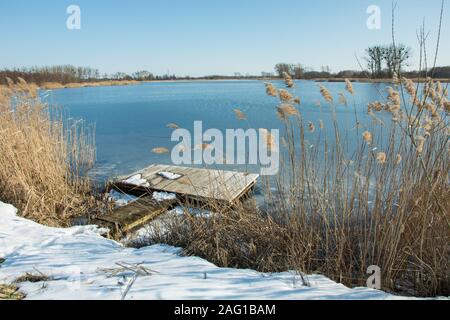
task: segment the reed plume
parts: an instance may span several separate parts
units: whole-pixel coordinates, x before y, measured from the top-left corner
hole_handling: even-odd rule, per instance
[[[268,152],[269,151],[275,150],[276,146],[275,138],[274,137],[267,129],[263,128],[259,129],[260,133],[262,136],[264,143],[267,148]]]
[[[385,164],[387,160],[387,157],[385,152],[378,152],[376,156],[376,159],[379,164]]]
[[[345,79],[346,89],[351,95],[354,95],[354,91],[353,86],[350,80],[349,79]]]
[[[177,124],[173,123],[169,123],[168,125],[167,123],[167,128],[174,129],[178,129],[180,128]]]
[[[153,153],[158,154],[164,154],[169,153],[169,150],[167,148],[161,147],[155,147],[157,148],[153,148],[152,151]]]
[[[322,96],[328,103],[332,103],[333,101],[333,99],[330,92],[329,91],[325,86],[321,85],[320,86],[320,92]]]
[[[419,135],[419,136],[416,137],[416,149],[418,154],[422,154],[424,150],[425,142],[426,141],[425,137]]]
[[[348,105],[347,99],[346,98],[344,94],[343,93],[339,93],[339,103],[347,107]]]
[[[399,85],[400,83],[400,82],[397,72],[394,72],[393,75],[392,81],[394,85]]]
[[[281,105],[277,107],[277,113],[278,117],[282,120],[286,120],[289,116],[294,116],[298,115],[298,112],[296,108],[290,104],[281,104]]]
[[[279,91],[279,97],[282,102],[287,102],[291,101],[291,100],[293,97],[289,91],[282,89],[280,90]]]
[[[406,90],[411,97],[415,97],[416,95],[416,87],[413,81],[409,79],[405,78],[403,78],[403,80],[405,87]]]
[[[366,143],[370,145],[372,143],[373,139],[372,135],[369,131],[365,131],[362,135],[363,135],[363,139]]]
[[[234,109],[233,111],[235,114],[238,120],[246,120],[247,118],[246,116],[242,111],[238,109]]]
[[[293,78],[292,80],[291,74],[290,76],[287,72],[283,72],[283,76],[285,83],[288,88],[293,88],[295,84],[294,83]]]
[[[277,89],[270,83],[265,83],[266,90],[266,94],[270,96],[276,97],[277,95]]]

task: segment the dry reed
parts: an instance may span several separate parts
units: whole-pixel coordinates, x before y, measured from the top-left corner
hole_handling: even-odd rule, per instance
[[[133,80],[107,80],[103,81],[89,82],[77,83],[73,83],[63,84],[55,82],[50,82],[42,83],[40,86],[41,89],[49,90],[69,88],[82,88],[89,87],[112,86],[117,86],[134,85],[139,83],[139,81]]]
[[[60,111],[43,104],[37,97],[37,87],[32,84],[27,84],[22,78],[16,83],[9,79],[9,86],[0,86],[0,200],[13,204],[19,209],[21,215],[41,223],[53,226],[65,226],[69,224],[72,217],[86,214],[94,203],[93,199],[90,195],[91,189],[90,181],[83,176],[93,163],[95,156],[95,150],[92,132],[79,121],[63,121]]]
[[[373,127],[363,133],[356,151],[350,154],[343,152],[347,142],[339,137],[362,134],[349,130],[342,136],[336,119],[329,113],[336,130],[334,141],[316,131],[316,148],[311,148],[305,137],[305,129],[313,134],[316,128],[312,122],[303,123],[301,114],[287,106],[294,95],[282,93],[281,103],[276,107],[279,117],[281,111],[287,130],[280,142],[287,151],[278,176],[265,178],[261,184],[266,206],[257,207],[253,199],[230,208],[215,204],[207,204],[216,213],[209,218],[186,215],[164,225],[164,232],[153,234],[144,244],[163,242],[185,248],[185,253],[201,256],[220,266],[228,267],[251,268],[267,272],[295,270],[301,273],[321,273],[348,286],[366,285],[367,269],[370,265],[380,266],[382,273],[382,289],[391,292],[420,296],[450,295],[450,269],[448,252],[450,240],[450,206],[448,176],[450,167],[448,139],[448,124],[444,107],[436,108],[432,95],[417,98],[434,106],[427,109],[408,104],[409,100],[393,88],[388,88],[387,105],[376,101],[369,104],[368,115],[376,120],[376,113],[387,112],[392,118],[391,125],[386,128],[382,122],[374,121]],[[331,93],[324,87],[320,87],[320,93],[327,102],[333,103]],[[401,82],[410,96],[413,92],[410,80]],[[346,90],[355,96],[354,88],[346,83]],[[319,128],[324,129],[323,121],[319,120]],[[275,87],[266,83],[266,89]],[[266,142],[273,143],[269,137]]]

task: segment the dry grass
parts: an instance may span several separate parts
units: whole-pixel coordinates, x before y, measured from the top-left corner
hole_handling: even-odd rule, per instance
[[[13,285],[6,285],[0,284],[0,300],[21,300],[25,298],[25,294],[21,293],[19,290],[19,288]]]
[[[166,221],[162,231],[152,235],[146,244],[163,242],[185,248],[186,253],[203,257],[220,266],[227,267],[250,268],[266,272],[293,270],[309,273],[320,272],[348,286],[365,286],[367,277],[366,269],[373,264],[382,268],[382,289],[391,292],[421,296],[450,295],[449,245],[450,241],[450,190],[448,175],[450,167],[449,130],[445,103],[448,98],[440,88],[441,95],[428,90],[416,97],[410,81],[403,80],[404,86],[388,89],[386,104],[372,103],[378,107],[369,110],[368,115],[374,120],[371,128],[366,128],[364,132],[340,128],[335,115],[334,99],[329,90],[322,85],[319,90],[325,101],[332,106],[329,116],[333,124],[334,139],[328,139],[321,119],[317,130],[313,122],[304,123],[301,113],[291,108],[294,94],[266,83],[266,91],[269,96],[280,98],[275,110],[287,130],[282,143],[285,150],[280,173],[263,181],[262,185],[266,206],[260,209],[252,202],[232,207],[208,204],[216,214],[209,218],[186,215],[182,218]],[[388,127],[377,119],[378,112],[390,113],[392,120]],[[352,138],[358,142],[356,151],[346,152],[347,142],[343,137]],[[314,149],[304,136],[307,130],[314,135]],[[357,94],[348,80],[345,89],[352,95]],[[436,84],[430,80],[429,89]]]
[[[31,273],[27,273],[17,278],[16,279],[14,282],[15,283],[31,282],[32,283],[45,282],[51,280],[51,278],[41,273],[35,274]]]
[[[36,97],[36,87],[20,79],[15,85],[11,80],[8,87],[0,87],[0,200],[15,205],[19,210],[21,215],[41,223],[53,226],[67,226],[71,217],[85,214],[92,200],[89,195],[91,186],[89,180],[83,177],[85,172],[93,163],[95,155],[93,136],[81,122],[64,122],[60,113],[44,104]]]
[[[42,89],[51,90],[55,89],[72,88],[97,87],[104,86],[117,86],[132,85],[137,84],[140,82],[133,80],[109,80],[105,81],[90,82],[78,83],[74,83],[62,84],[54,82],[50,82],[44,83],[39,87]]]
[[[64,87],[65,86],[60,83],[54,82],[44,82],[46,83],[42,83],[40,86],[41,89],[51,90],[58,89],[63,89]]]

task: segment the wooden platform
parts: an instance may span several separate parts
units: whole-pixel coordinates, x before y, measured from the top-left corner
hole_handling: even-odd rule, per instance
[[[124,235],[135,230],[146,223],[152,220],[161,214],[172,208],[176,201],[174,200],[159,202],[151,198],[151,196],[145,196],[125,206],[120,207],[112,211],[106,215],[98,216],[95,218],[93,222],[110,229],[110,238],[119,239]]]
[[[228,205],[233,205],[249,192],[256,183],[259,175],[239,172],[203,169],[162,165],[153,165],[128,176],[122,177],[110,183],[108,188],[117,190],[124,193],[132,194],[140,198],[124,206],[115,209],[107,214],[95,217],[92,222],[110,229],[109,237],[119,239],[128,233],[133,231],[171,209],[180,202],[197,203],[207,204],[211,202],[222,202]],[[177,199],[157,202],[153,197],[153,192],[166,192],[176,194]],[[124,182],[138,174],[146,186],[139,186]],[[168,179],[160,175],[161,172],[168,172],[181,176],[174,180]]]
[[[154,191],[161,191],[178,194],[179,199],[201,201],[219,201],[232,204],[236,202],[252,188],[256,183],[259,175],[240,172],[206,169],[186,167],[162,165],[153,165],[113,182],[113,184],[117,189],[136,194],[145,194]],[[141,186],[131,185],[124,182],[127,178],[139,175],[148,182],[148,186]],[[180,175],[181,177],[175,180],[167,179],[158,174],[162,172],[168,172]]]

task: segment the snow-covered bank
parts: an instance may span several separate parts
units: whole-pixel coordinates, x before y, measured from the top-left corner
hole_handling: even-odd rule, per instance
[[[0,283],[10,283],[27,272],[32,274],[43,273],[52,279],[44,283],[21,283],[20,290],[27,294],[27,299],[120,299],[134,275],[132,271],[118,272],[119,264],[133,265],[138,264],[151,271],[151,275],[139,276],[126,295],[126,299],[397,299],[401,298],[383,292],[366,288],[350,289],[319,275],[309,275],[310,288],[303,286],[298,276],[295,280],[292,273],[263,274],[252,270],[243,270],[220,268],[200,258],[178,256],[180,250],[169,246],[157,245],[139,249],[126,248],[116,242],[102,238],[99,234],[100,230],[96,226],[75,227],[67,229],[49,228],[16,216],[15,208],[0,202],[0,258],[6,259],[0,266]]]

